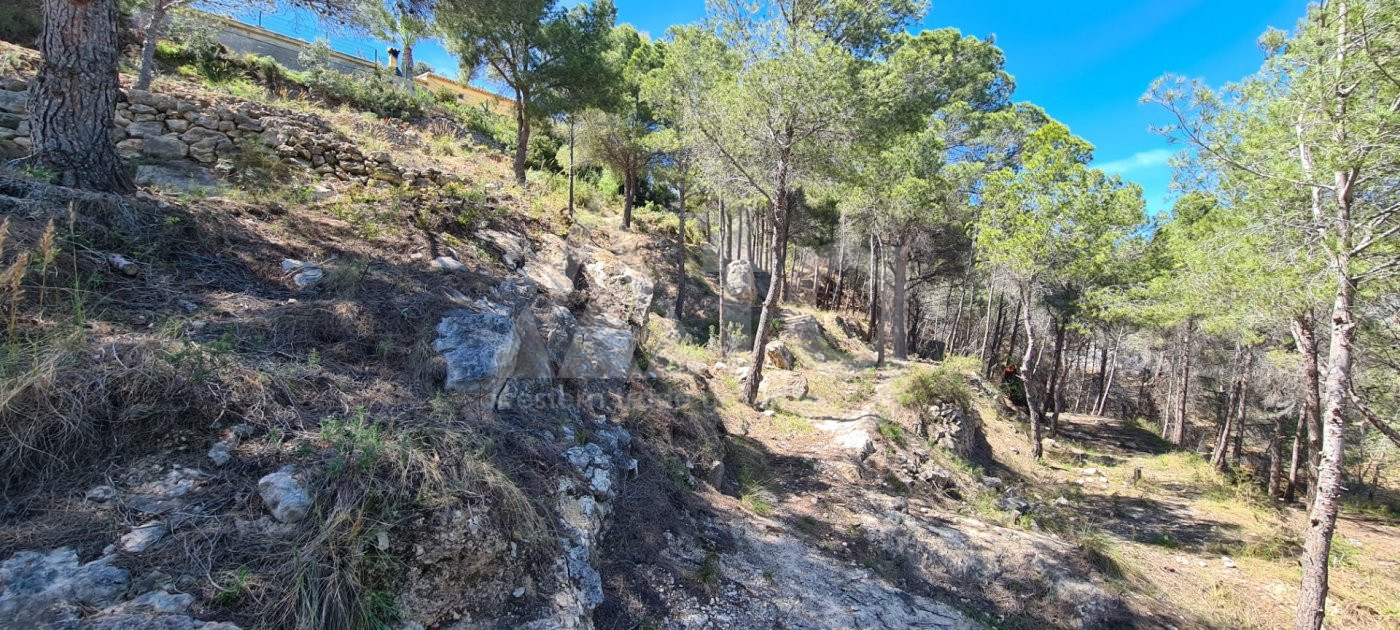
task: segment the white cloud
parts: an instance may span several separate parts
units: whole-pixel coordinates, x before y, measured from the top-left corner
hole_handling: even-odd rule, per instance
[[[1137,153],[1127,158],[1096,164],[1094,166],[1106,172],[1124,174],[1134,171],[1166,165],[1175,152],[1169,149],[1156,149]]]

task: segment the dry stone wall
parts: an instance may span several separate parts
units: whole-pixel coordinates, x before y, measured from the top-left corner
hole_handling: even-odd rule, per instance
[[[414,170],[398,167],[387,152],[366,153],[320,116],[243,101],[227,102],[131,89],[123,91],[115,113],[113,139],[121,155],[139,164],[167,164],[184,162],[215,169],[229,168],[235,157],[253,142],[269,148],[282,163],[324,179],[369,184],[380,182],[390,185],[429,186],[458,181],[456,176],[433,169]],[[11,158],[27,154],[31,146],[28,105],[29,82],[18,78],[0,77],[0,157]]]

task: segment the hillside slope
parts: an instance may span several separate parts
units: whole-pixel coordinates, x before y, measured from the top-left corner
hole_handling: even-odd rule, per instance
[[[675,217],[639,211],[634,231],[622,231],[617,205],[605,196],[582,201],[577,216],[567,220],[558,182],[513,183],[504,156],[463,129],[382,121],[359,112],[270,98],[257,102],[173,80],[154,93],[126,93],[124,148],[145,175],[141,193],[126,198],[84,193],[43,184],[43,172],[0,172],[6,339],[0,367],[0,626],[122,628],[424,627],[429,628],[678,628],[1277,627],[1290,616],[1299,515],[1269,507],[1190,457],[1167,451],[1150,433],[1117,419],[1068,416],[1041,466],[1029,459],[1023,421],[969,360],[875,364],[873,352],[832,314],[787,304],[758,410],[738,402],[747,350],[726,353],[705,340],[717,321],[719,261],[698,232],[688,241],[693,312],[674,314]],[[1396,620],[1395,524],[1348,518],[1334,578],[1335,613],[1347,627],[1386,628]],[[23,77],[3,82],[5,94],[22,94]]]

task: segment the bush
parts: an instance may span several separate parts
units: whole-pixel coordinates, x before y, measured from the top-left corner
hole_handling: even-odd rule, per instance
[[[900,389],[899,402],[906,407],[921,408],[932,404],[952,402],[965,407],[970,406],[972,396],[961,374],[945,364],[932,369],[917,371],[906,377]]]
[[[33,47],[42,29],[43,20],[40,0],[8,0],[4,3],[0,3],[0,39],[27,47]]]

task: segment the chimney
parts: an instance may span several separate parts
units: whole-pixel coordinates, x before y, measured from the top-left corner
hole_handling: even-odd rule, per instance
[[[391,46],[387,51],[388,55],[387,67],[391,70],[397,70],[399,65],[399,58],[400,50]]]

